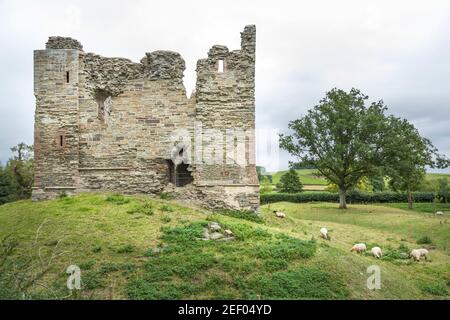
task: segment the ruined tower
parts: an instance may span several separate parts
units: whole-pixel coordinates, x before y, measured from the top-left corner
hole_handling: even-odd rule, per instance
[[[255,26],[246,26],[242,33],[240,50],[229,51],[227,47],[216,45],[209,50],[208,57],[197,62],[197,82],[195,92],[187,99],[183,82],[184,60],[177,52],[157,51],[146,53],[139,64],[123,58],[108,58],[85,52],[78,41],[70,38],[50,37],[44,50],[34,51],[34,91],[36,98],[35,127],[35,185],[33,189],[33,199],[51,198],[63,192],[69,194],[83,192],[106,191],[155,194],[171,191],[177,198],[195,201],[208,208],[228,208],[253,211],[259,208],[259,189],[255,166]]]

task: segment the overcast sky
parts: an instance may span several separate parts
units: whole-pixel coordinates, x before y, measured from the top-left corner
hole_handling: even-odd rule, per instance
[[[4,164],[10,154],[9,148],[21,141],[31,144],[33,140],[33,118],[35,100],[33,94],[33,49],[44,49],[48,36],[54,35],[69,36],[81,41],[86,52],[93,52],[106,56],[125,57],[137,62],[148,52],[160,49],[178,51],[186,61],[185,84],[189,93],[195,86],[195,67],[197,59],[206,57],[209,48],[216,43],[226,45],[231,50],[240,48],[240,33],[246,24],[255,24],[257,29],[256,68],[256,101],[258,137],[261,142],[265,129],[270,132],[286,130],[288,121],[298,118],[319,101],[330,88],[337,87],[348,90],[352,87],[359,88],[373,100],[383,99],[392,113],[405,117],[414,123],[423,136],[430,138],[440,151],[450,156],[450,0],[418,1],[360,1],[331,0],[313,1],[126,1],[43,1],[0,0],[0,161]],[[287,167],[288,155],[280,152],[280,160],[270,163],[264,155],[259,154],[259,163],[273,170]]]

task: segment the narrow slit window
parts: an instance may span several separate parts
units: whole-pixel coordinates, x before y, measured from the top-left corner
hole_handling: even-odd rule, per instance
[[[66,71],[66,82],[69,83],[70,78],[69,71]]]
[[[65,136],[61,135],[59,137],[59,143],[60,147],[63,147],[64,143],[64,137]]]
[[[224,71],[224,61],[222,60],[218,60],[218,71],[219,73],[223,73]]]

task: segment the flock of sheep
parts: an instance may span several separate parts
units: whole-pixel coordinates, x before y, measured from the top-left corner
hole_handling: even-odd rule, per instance
[[[424,257],[426,261],[428,253],[429,253],[427,249],[421,248],[419,249],[413,249],[410,253],[410,257],[414,259],[415,261],[419,261],[423,257]],[[350,250],[351,252],[355,251],[356,253],[360,253],[360,254],[364,253],[367,249],[366,245],[363,243],[356,243]],[[382,251],[380,247],[376,246],[371,249],[372,254],[375,258],[379,258],[378,259],[382,257]],[[320,230],[320,237],[324,239],[329,240],[328,232],[327,228],[323,227]]]
[[[428,253],[428,249],[420,248],[418,249],[413,249],[410,253],[409,257],[416,261],[421,261],[419,260],[423,257],[426,261]],[[365,252],[368,249],[364,243],[358,243],[352,246],[350,251],[352,252],[354,251],[361,254]],[[378,259],[382,257],[382,251],[380,247],[376,246],[371,249],[372,256]],[[320,230],[320,237],[327,240],[331,240],[330,239],[327,228],[323,227]],[[285,213],[278,211],[274,211],[276,217],[281,218],[285,218]],[[439,214],[439,212],[435,214]]]

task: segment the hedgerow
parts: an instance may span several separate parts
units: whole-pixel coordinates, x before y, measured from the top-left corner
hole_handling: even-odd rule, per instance
[[[279,193],[261,194],[260,199],[261,204],[263,204],[286,201],[287,202],[299,203],[312,202],[339,202],[339,194],[330,192],[302,192],[297,194]],[[387,203],[406,202],[408,201],[407,194],[403,193],[390,192],[368,193],[357,192],[357,191],[348,192],[347,199],[347,203]],[[436,194],[429,192],[415,192],[413,194],[414,202],[432,202]]]

